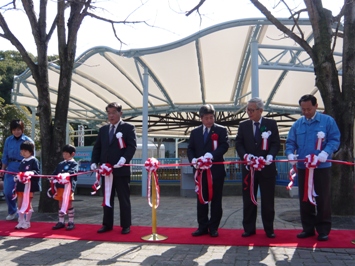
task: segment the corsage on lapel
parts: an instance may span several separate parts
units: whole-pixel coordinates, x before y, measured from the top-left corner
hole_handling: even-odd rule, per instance
[[[325,137],[325,133],[321,131],[320,130],[317,134],[316,149],[317,150],[321,150],[322,148],[322,142],[324,141]]]
[[[213,134],[213,130],[212,133],[211,138],[213,142],[213,150],[216,150],[218,146],[218,134],[214,133]]]
[[[123,139],[123,135],[122,132],[118,132],[116,135],[116,137],[118,140],[118,145],[120,149],[126,148],[126,145]]]
[[[266,126],[261,126],[260,131],[261,131],[262,141],[262,150],[267,150],[268,148],[268,139],[271,134],[272,134],[271,131],[267,131],[267,130]]]

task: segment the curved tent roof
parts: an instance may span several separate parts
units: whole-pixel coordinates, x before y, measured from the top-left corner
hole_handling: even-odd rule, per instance
[[[101,125],[106,121],[105,106],[110,102],[116,101],[121,103],[123,107],[124,119],[136,124],[137,134],[141,134],[142,124],[144,69],[148,70],[148,131],[150,136],[186,137],[195,126],[200,124],[198,109],[204,103],[213,104],[217,112],[216,122],[228,127],[231,136],[235,135],[239,122],[247,118],[245,108],[247,100],[256,95],[251,86],[252,74],[251,56],[253,39],[258,42],[258,77],[259,89],[257,93],[265,102],[265,115],[272,117],[278,121],[281,133],[287,133],[289,127],[295,119],[299,117],[298,100],[303,94],[312,93],[318,98],[320,109],[323,105],[319,92],[314,87],[315,79],[312,62],[307,54],[292,40],[286,37],[266,19],[246,19],[227,22],[213,26],[176,42],[156,47],[123,51],[107,47],[95,47],[85,52],[76,59],[73,75],[68,117],[68,121],[95,127]],[[36,108],[38,104],[37,91],[31,72],[27,70],[15,79],[12,100],[16,104]],[[58,65],[49,63],[49,74],[50,97],[54,111],[57,98],[57,87],[60,70]],[[310,44],[313,40],[312,29],[308,20],[300,20],[299,24],[306,39]],[[334,56],[338,62],[339,73],[341,74],[341,60],[342,40],[337,40]],[[293,26],[293,21],[286,19],[280,19],[284,25]]]

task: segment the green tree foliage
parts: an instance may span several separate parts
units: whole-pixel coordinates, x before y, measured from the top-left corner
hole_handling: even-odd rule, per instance
[[[10,104],[11,91],[13,84],[13,79],[15,75],[19,75],[25,71],[27,67],[26,63],[23,60],[21,55],[18,51],[14,51],[8,50],[10,51],[0,51],[0,97],[4,99],[6,104]],[[33,55],[30,54],[29,56],[34,59]]]

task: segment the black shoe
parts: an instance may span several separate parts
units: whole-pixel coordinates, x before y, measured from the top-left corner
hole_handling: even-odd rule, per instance
[[[68,230],[69,231],[74,229],[75,227],[74,223],[72,222],[68,222],[68,224],[66,228],[66,230]]]
[[[266,236],[269,238],[274,238],[277,236],[273,233],[266,233]]]
[[[316,235],[315,234],[314,232],[311,233],[305,232],[304,231],[302,232],[298,234],[297,233],[297,238],[301,238],[300,239],[311,237]]]
[[[319,234],[317,238],[318,241],[327,241],[328,239],[328,235],[323,234]]]
[[[130,233],[130,227],[125,227],[127,228],[122,228],[121,234],[126,234]]]
[[[112,230],[112,228],[109,228],[105,226],[103,226],[96,232],[98,233],[102,233],[107,232]]]
[[[65,227],[65,224],[61,222],[59,222],[54,226],[51,228],[54,230],[60,229]]]
[[[249,237],[256,234],[256,232],[254,231],[252,232],[244,232],[242,235],[242,237]]]
[[[206,229],[207,230],[198,229],[192,233],[192,236],[200,236],[208,234],[208,230]]]
[[[211,230],[210,232],[210,236],[213,237],[218,237],[219,235],[217,230]]]

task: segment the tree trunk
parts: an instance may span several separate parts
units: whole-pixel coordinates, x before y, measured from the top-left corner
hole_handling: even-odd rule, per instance
[[[350,73],[346,74],[347,70],[343,60],[343,87],[340,91],[338,72],[332,50],[332,40],[335,40],[332,34],[332,16],[331,12],[321,7],[318,2],[310,1],[305,1],[307,6],[314,31],[315,37],[313,51],[314,55],[313,60],[316,78],[316,85],[320,92],[325,108],[325,113],[331,115],[336,121],[341,133],[341,144],[339,149],[334,156],[334,159],[345,161],[353,161],[353,155],[354,101],[353,93],[349,96],[350,87],[344,86],[349,77],[354,77],[354,73]],[[332,171],[332,207],[334,215],[351,215],[355,214],[354,204],[349,204],[349,202],[354,202],[354,183],[353,176],[354,172],[353,167],[337,164],[333,164]],[[343,49],[343,59],[349,56],[348,49]],[[348,36],[350,28],[344,28],[344,36]],[[344,39],[344,46],[346,42]]]
[[[353,162],[354,158],[354,128],[355,106],[354,83],[355,85],[355,30],[355,5],[354,1],[345,1],[346,7],[344,10],[344,36],[343,40],[342,83],[342,96],[337,98],[336,105],[337,106],[335,114],[336,119],[341,132],[341,145],[339,151],[336,155],[336,159],[346,161]],[[340,215],[355,215],[354,180],[354,166],[336,165],[333,168],[333,173],[332,186],[333,190],[332,201],[332,205],[333,213]]]
[[[34,74],[33,76],[36,81],[39,103],[37,113],[39,117],[41,141],[41,152],[42,174],[51,174],[55,168],[58,158],[53,153],[53,145],[56,141],[53,136],[52,115],[50,102],[49,87],[47,53],[47,46],[44,44],[38,47],[38,74]],[[45,178],[42,178],[42,192],[41,190],[38,211],[41,212],[56,212],[58,208],[58,203],[47,196],[47,191],[50,187],[49,181]]]

